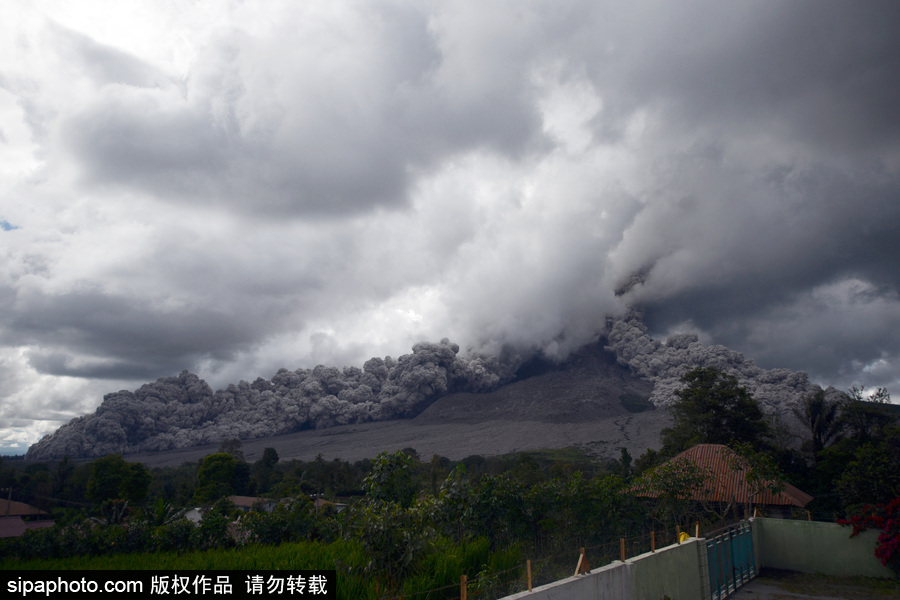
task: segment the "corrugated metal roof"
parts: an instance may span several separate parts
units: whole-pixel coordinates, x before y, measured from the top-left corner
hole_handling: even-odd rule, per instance
[[[751,487],[747,480],[747,470],[741,466],[741,457],[727,446],[715,444],[699,444],[685,451],[673,458],[667,463],[676,463],[682,460],[691,461],[710,474],[703,487],[708,488],[703,492],[694,491],[689,499],[717,502],[728,502],[749,503],[751,494]],[[766,489],[753,495],[752,502],[756,504],[805,507],[814,497],[783,481],[784,489],[776,494]],[[651,489],[637,493],[642,496],[655,497]]]

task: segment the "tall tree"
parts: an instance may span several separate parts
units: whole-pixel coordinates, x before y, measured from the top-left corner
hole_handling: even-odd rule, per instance
[[[140,502],[146,499],[152,477],[150,473],[142,463],[128,463],[119,454],[112,454],[95,460],[92,464],[92,471],[88,481],[86,493],[88,498],[95,502],[100,502],[113,499],[121,499],[136,502]]]
[[[867,398],[865,394],[865,387],[859,387],[853,386],[849,391],[841,408],[841,418],[848,435],[858,444],[863,444],[882,437],[884,428],[892,422],[893,418],[888,409],[891,402],[890,395],[885,388],[876,388],[875,392]]]
[[[685,373],[680,380],[687,386],[675,392],[677,399],[670,407],[673,417],[673,426],[662,431],[663,455],[670,456],[699,443],[726,444],[749,444],[756,449],[763,447],[771,433],[759,404],[745,388],[739,385],[736,378],[715,368],[699,367]]]
[[[411,505],[416,493],[415,470],[416,460],[402,451],[398,451],[392,454],[385,451],[379,454],[373,461],[371,470],[364,480],[363,487],[369,499],[394,502],[406,509]]]
[[[802,397],[800,404],[792,410],[794,414],[810,432],[811,438],[809,442],[811,452],[814,458],[826,447],[838,440],[842,436],[843,424],[841,417],[841,408],[839,402],[829,402],[826,398],[824,389]]]
[[[230,454],[222,452],[205,456],[198,470],[198,484],[195,493],[195,501],[203,503],[212,503],[220,498],[234,494],[248,494],[252,492],[250,481],[250,470],[248,464],[238,460]]]

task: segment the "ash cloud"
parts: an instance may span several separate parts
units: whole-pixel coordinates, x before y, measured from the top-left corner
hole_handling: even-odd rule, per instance
[[[311,369],[281,369],[269,380],[258,378],[253,382],[242,381],[215,392],[196,375],[185,371],[176,377],[161,378],[132,392],[125,390],[105,395],[101,404],[93,414],[78,417],[32,446],[26,458],[40,460],[68,457],[96,457],[108,454],[167,450],[217,442],[233,438],[249,439],[295,432],[299,430],[414,416],[437,398],[451,392],[488,392],[513,377],[511,369],[488,357],[458,357],[459,347],[444,339],[437,343],[420,342],[413,347],[413,353],[394,358],[371,358],[361,367],[338,368],[319,365]]]
[[[510,353],[502,360],[478,355],[459,356],[459,346],[444,339],[439,343],[420,342],[413,347],[413,352],[399,357],[370,358],[361,368],[318,365],[312,369],[280,370],[269,380],[242,381],[215,392],[196,375],[186,371],[177,377],[161,378],[132,392],[126,390],[105,395],[102,404],[92,415],[80,416],[31,447],[26,458],[40,460],[69,457],[94,457],[109,454],[168,450],[213,443],[232,438],[249,439],[364,422],[413,417],[441,396],[455,392],[486,393],[514,380],[517,367],[527,362],[528,356]],[[713,367],[733,375],[759,401],[764,410],[791,421],[792,410],[804,396],[821,389],[803,373],[784,369],[763,369],[739,353],[719,345],[704,345],[695,334],[676,334],[661,342],[650,337],[640,318],[633,313],[625,319],[613,319],[605,338],[606,349],[614,352],[619,362],[637,376],[654,383],[650,401],[664,408],[676,399],[674,392],[683,387],[680,377],[693,367]],[[838,401],[843,393],[829,386],[825,396]]]
[[[803,397],[823,388],[810,382],[806,373],[783,368],[763,369],[742,354],[720,345],[705,345],[695,333],[672,334],[664,341],[653,339],[647,332],[647,328],[638,317],[632,315],[627,318],[615,321],[609,331],[607,348],[615,353],[620,363],[627,366],[637,375],[654,383],[654,388],[649,400],[658,406],[667,406],[676,400],[675,391],[685,387],[680,378],[688,371],[697,367],[715,368],[736,377],[740,385],[746,388],[767,412],[788,417]],[[844,393],[829,386],[825,391],[830,400],[840,400]]]

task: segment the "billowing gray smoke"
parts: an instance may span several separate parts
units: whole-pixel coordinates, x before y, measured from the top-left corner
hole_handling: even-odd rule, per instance
[[[218,442],[230,438],[249,439],[317,428],[413,416],[441,396],[453,392],[488,392],[512,380],[521,357],[503,361],[483,356],[460,357],[458,346],[444,339],[439,343],[418,343],[411,353],[394,360],[390,357],[369,359],[362,367],[338,368],[319,365],[312,369],[280,370],[269,380],[243,381],[214,393],[205,382],[187,371],[176,377],[162,378],[133,392],[123,391],[107,395],[94,414],[76,418],[30,448],[26,456],[31,459],[102,456],[107,454],[166,450]],[[671,335],[664,343],[651,338],[639,317],[614,321],[608,333],[607,347],[638,376],[656,384],[650,400],[660,406],[668,405],[681,385],[679,378],[694,366],[716,367],[733,375],[759,400],[767,412],[788,413],[801,397],[820,388],[809,381],[806,374],[785,369],[762,369],[739,353],[718,345],[704,346],[694,334]],[[840,394],[829,387],[828,395]]]
[[[667,406],[675,399],[674,391],[684,386],[679,379],[687,370],[697,367],[713,367],[732,375],[758,400],[766,412],[784,415],[789,413],[802,397],[822,388],[810,382],[806,373],[792,371],[788,369],[762,369],[741,354],[720,345],[704,346],[694,334],[685,334],[672,335],[664,342],[651,339],[643,322],[637,317],[631,316],[614,322],[608,335],[608,348],[616,354],[620,363],[629,367],[637,376],[655,382],[650,401],[659,406]],[[830,387],[825,391],[828,399],[836,400],[842,393]]]
[[[247,439],[288,433],[306,429],[412,416],[440,396],[454,391],[487,392],[512,378],[512,371],[503,368],[498,360],[482,356],[459,357],[459,346],[444,339],[439,343],[424,342],[415,345],[412,352],[395,360],[390,357],[369,359],[360,370],[356,367],[336,368],[319,365],[312,369],[279,370],[270,381],[260,378],[252,383],[244,381],[215,392],[197,376],[186,371],[175,377],[161,378],[136,390],[107,394],[95,413],[74,419],[30,448],[27,454],[28,459],[103,456],[107,454],[166,450],[222,441],[231,438]]]

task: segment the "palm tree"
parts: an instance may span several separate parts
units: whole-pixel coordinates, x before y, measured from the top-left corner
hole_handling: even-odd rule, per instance
[[[824,389],[802,397],[798,406],[793,409],[794,414],[809,430],[811,434],[811,449],[814,457],[826,447],[839,440],[843,433],[843,422],[840,417],[840,403],[826,400]]]

